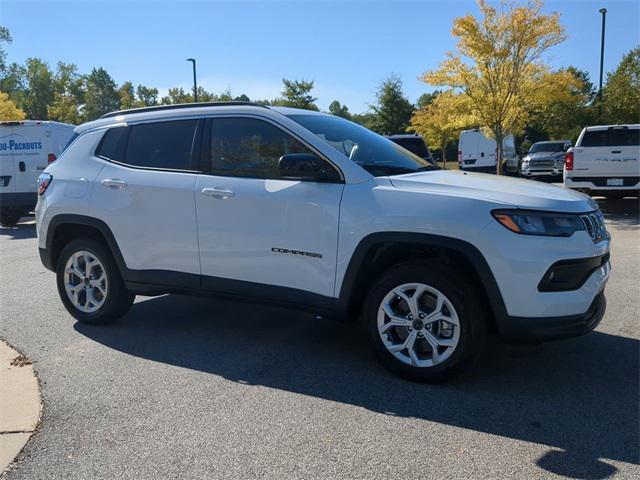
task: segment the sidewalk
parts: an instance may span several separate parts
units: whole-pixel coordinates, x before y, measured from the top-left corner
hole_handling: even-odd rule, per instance
[[[23,448],[37,427],[42,409],[38,383],[30,361],[4,342],[0,340],[0,475],[6,470]]]

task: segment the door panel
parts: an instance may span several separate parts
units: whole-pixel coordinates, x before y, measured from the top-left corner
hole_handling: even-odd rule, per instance
[[[321,183],[279,180],[223,177],[202,175],[196,181],[196,204],[200,253],[203,275],[295,288],[331,297],[334,289],[339,213],[339,205],[343,188],[342,184]],[[201,193],[203,189],[226,190],[234,194],[216,197]]]
[[[135,270],[167,270],[200,274],[200,268],[197,247],[196,224],[194,200],[194,190],[197,174],[137,169],[109,163],[102,170],[94,187],[91,205],[92,215],[105,221],[115,237],[128,268]],[[118,182],[126,184],[118,187]]]
[[[222,283],[214,277],[293,288],[332,297],[334,288],[340,202],[344,184],[280,179],[279,162],[283,155],[295,153],[309,153],[316,155],[310,148],[275,124],[261,119],[237,116],[212,118],[204,142],[206,154],[205,170],[211,175],[201,175],[197,180],[195,192],[203,286],[217,287]],[[264,291],[254,293],[260,297]]]

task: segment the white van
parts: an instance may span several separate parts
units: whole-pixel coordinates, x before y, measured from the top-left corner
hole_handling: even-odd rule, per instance
[[[568,150],[565,158],[564,173],[564,183],[566,187],[579,190],[596,195],[603,195],[610,199],[622,198],[627,195],[636,196],[640,193],[640,124],[628,125],[591,126],[583,129],[575,146]]]
[[[496,142],[493,138],[486,137],[480,129],[476,128],[471,130],[463,130],[460,135],[458,150],[458,160],[459,168],[463,170],[491,173],[496,173]],[[503,141],[503,161],[507,163],[516,158],[515,144],[513,135],[509,134]]]
[[[74,134],[73,130],[76,126],[57,122],[27,120],[23,121],[0,121],[0,223],[4,226],[14,226],[20,218],[35,207],[37,199],[37,179],[41,172],[60,155]]]

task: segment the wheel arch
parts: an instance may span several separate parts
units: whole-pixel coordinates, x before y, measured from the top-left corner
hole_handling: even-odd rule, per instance
[[[77,238],[84,237],[92,238],[103,243],[111,252],[121,273],[126,272],[126,265],[119,247],[112,232],[105,222],[96,218],[82,215],[72,214],[60,214],[53,217],[50,221],[47,228],[46,243],[46,249],[41,249],[40,253],[43,264],[49,269],[55,271],[59,255],[63,248],[70,241]]]
[[[491,331],[499,331],[499,325],[507,315],[503,299],[491,269],[480,251],[470,243],[460,239],[430,234],[398,232],[382,232],[369,235],[362,239],[354,251],[344,276],[340,290],[339,299],[341,306],[349,319],[358,317],[364,299],[376,277],[395,264],[413,259],[431,259],[460,268],[469,276],[470,283],[477,289],[488,311],[489,327]]]

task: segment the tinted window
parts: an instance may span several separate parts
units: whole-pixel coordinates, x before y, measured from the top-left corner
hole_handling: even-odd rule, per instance
[[[211,119],[211,145],[210,149],[211,173],[215,175],[240,177],[263,178],[275,179],[280,178],[278,164],[281,157],[286,154],[293,153],[314,153],[300,142],[272,124],[260,120],[247,118]]]
[[[197,120],[182,120],[136,125],[131,127],[126,149],[125,163],[141,167],[167,169],[190,170],[194,169],[192,162],[192,147],[194,140]]]
[[[544,152],[557,153],[566,151],[566,144],[563,142],[546,143],[537,143],[533,144],[528,153],[537,153]]]
[[[429,158],[430,156],[427,148],[424,142],[421,138],[392,138],[391,140],[395,143],[405,148],[411,152],[423,158]]]
[[[580,146],[587,147],[632,146],[640,146],[640,129],[615,128],[617,129],[586,131],[584,135]]]
[[[124,150],[125,150],[128,128],[124,127],[116,127],[107,130],[100,144],[96,153],[99,156],[112,160],[122,162],[124,159]]]
[[[328,144],[375,176],[395,175],[437,169],[427,161],[395,144],[390,140],[354,123],[338,117],[327,115],[291,115],[290,118],[312,132]]]

